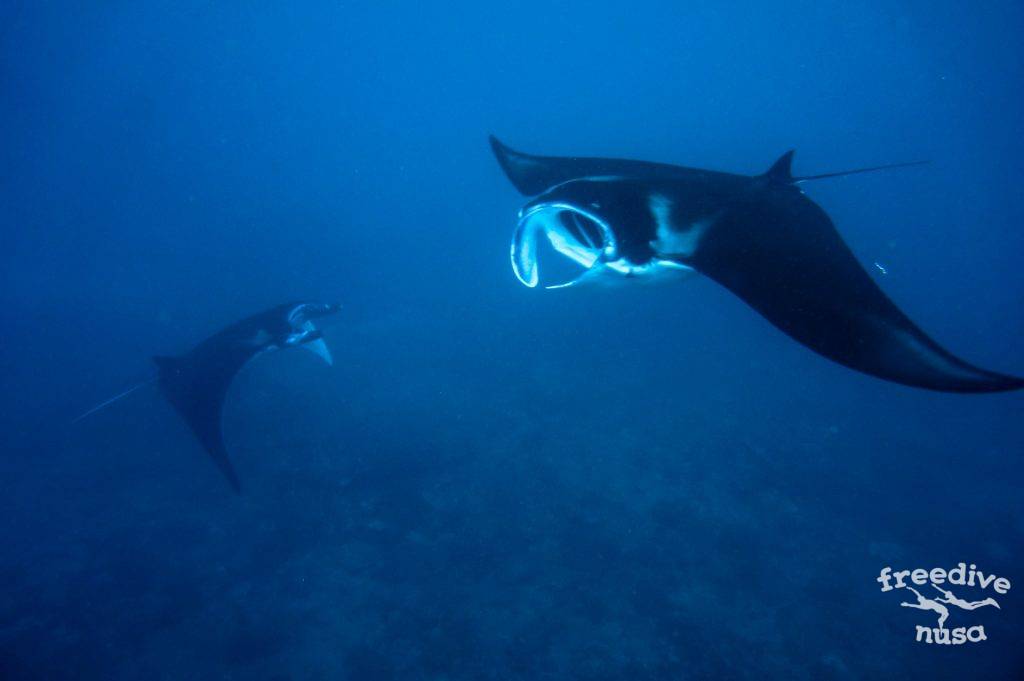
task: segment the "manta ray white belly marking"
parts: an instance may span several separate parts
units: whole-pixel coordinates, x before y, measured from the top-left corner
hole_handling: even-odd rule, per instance
[[[682,230],[674,227],[671,220],[672,201],[667,197],[659,194],[652,194],[648,200],[648,205],[655,222],[656,230],[656,239],[649,242],[652,248],[658,255],[687,258],[692,256],[698,246],[703,235],[716,222],[717,214],[692,222]]]
[[[250,346],[265,348],[273,340],[270,334],[264,329],[259,329],[256,334],[250,337],[247,342]]]

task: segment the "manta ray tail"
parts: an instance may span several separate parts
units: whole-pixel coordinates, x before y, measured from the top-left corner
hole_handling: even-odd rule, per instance
[[[74,424],[97,412],[119,400],[133,393],[137,390],[156,381],[159,376],[153,376],[102,402],[91,408],[74,419],[69,423]]]
[[[805,176],[793,176],[791,170],[792,161],[795,151],[790,149],[778,159],[764,175],[767,179],[784,184],[795,184],[815,180],[832,178],[890,169],[922,165],[930,163],[928,160],[894,163],[862,168]]]

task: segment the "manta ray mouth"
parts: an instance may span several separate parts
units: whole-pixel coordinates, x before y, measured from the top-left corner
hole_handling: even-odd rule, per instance
[[[545,271],[552,270],[554,274],[543,287],[547,289],[563,288],[577,283],[588,274],[599,270],[608,262],[618,258],[618,244],[611,226],[594,213],[574,205],[559,202],[534,204],[521,211],[511,246],[511,260],[515,275],[525,286],[535,288],[541,283],[539,261],[545,260]],[[540,238],[542,234],[553,251],[545,253]],[[551,252],[563,257],[560,264],[557,258],[550,258]]]

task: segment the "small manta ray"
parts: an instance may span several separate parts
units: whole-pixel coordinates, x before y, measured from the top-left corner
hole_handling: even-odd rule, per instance
[[[611,279],[660,280],[696,272],[706,275],[734,293],[790,337],[819,354],[852,369],[901,384],[939,391],[968,393],[1005,391],[1024,387],[1024,379],[980,369],[953,355],[919,329],[884,293],[846,245],[826,213],[798,188],[800,182],[923,163],[903,163],[802,177],[791,175],[792,150],[786,153],[763,175],[748,176],[641,161],[602,158],[533,156],[513,150],[491,136],[491,147],[506,175],[522,194],[535,197],[521,209],[511,248],[512,267],[518,280],[530,288],[540,284],[538,237],[544,235],[554,251],[573,263],[572,274],[544,287],[552,289]]]
[[[228,389],[237,372],[253,358],[266,352],[293,346],[305,347],[332,365],[332,358],[319,330],[311,320],[339,311],[337,305],[305,302],[280,305],[237,322],[201,342],[190,351],[180,356],[154,356],[153,360],[157,366],[159,383],[163,393],[191,428],[198,439],[237,492],[241,491],[240,483],[228,456],[223,440],[221,423],[223,406]]]
[[[229,386],[240,369],[255,357],[269,351],[295,346],[300,346],[311,350],[330,365],[332,358],[319,330],[311,320],[338,312],[341,306],[314,302],[303,302],[280,305],[237,322],[206,339],[181,356],[153,356],[158,372],[155,378],[138,385],[86,412],[77,421],[150,382],[158,379],[161,390],[192,430],[237,493],[241,491],[240,482],[228,456],[223,440],[221,423],[223,406]]]

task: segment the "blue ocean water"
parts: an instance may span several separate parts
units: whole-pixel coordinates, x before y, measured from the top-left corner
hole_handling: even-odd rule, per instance
[[[0,386],[0,677],[7,679],[355,679],[1022,678],[1024,604],[1012,588],[993,606],[954,612],[949,626],[984,625],[987,641],[947,647],[915,641],[915,627],[935,620],[880,589],[879,571],[968,565],[1011,580],[1024,579],[1022,394],[948,395],[902,387],[848,371],[795,344],[713,281],[540,292],[519,285],[509,267],[509,241],[522,201],[490,155],[488,133],[532,153],[640,158],[754,175],[793,147],[799,175],[923,158],[931,165],[806,185],[853,249],[895,301],[941,343],[980,366],[1024,375],[1021,171],[1024,6],[1019,3],[900,2],[344,3],[4,3],[0,9]],[[336,362],[328,371],[308,353],[262,355],[236,378],[225,409],[224,435],[246,490],[235,496],[156,388],[143,389],[72,427],[75,415],[151,374],[150,355],[181,352],[234,319],[298,297],[342,301],[344,312],[324,330]],[[956,595],[978,601],[994,591],[964,588]]]

